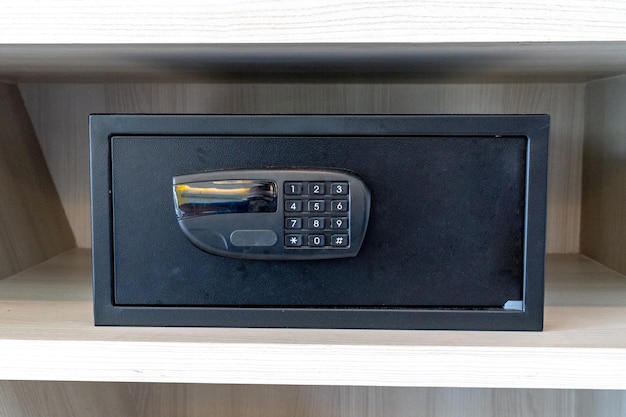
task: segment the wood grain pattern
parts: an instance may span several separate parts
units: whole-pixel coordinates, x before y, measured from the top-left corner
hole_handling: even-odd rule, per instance
[[[626,75],[588,84],[586,92],[587,103],[585,116],[584,167],[582,209],[581,251],[616,270],[626,274],[626,118]]]
[[[358,330],[95,327],[93,321],[88,250],[76,250],[0,282],[0,380],[53,380],[241,384],[448,387],[626,389],[626,278],[586,258],[575,255],[549,256],[545,332],[364,331]]]
[[[626,5],[616,0],[593,3],[583,0],[520,0],[505,2],[494,0],[421,1],[417,3],[406,0],[384,1],[380,0],[356,1],[352,0],[304,2],[249,0],[233,2],[217,1],[203,2],[181,0],[174,6],[170,3],[154,3],[147,7],[142,3],[131,3],[117,0],[104,3],[93,0],[64,0],[42,4],[34,0],[25,0],[8,7],[0,16],[3,43],[122,43],[234,43],[314,42],[331,43],[360,42],[490,42],[494,41],[531,42],[623,40],[626,32]]]
[[[130,394],[126,384],[96,383],[48,382],[20,381],[0,381],[0,415],[9,417],[106,417],[111,416],[138,417],[133,399]]]
[[[14,362],[1,359],[3,378],[14,380],[42,380],[107,381],[190,383],[344,385],[427,387],[550,388],[557,387],[572,389],[626,389],[625,349],[591,348],[587,349],[537,348],[423,347],[318,346],[298,345],[227,344],[165,343],[42,341],[2,341],[3,354]],[[42,358],[40,352],[46,352],[47,358]]]
[[[547,248],[549,253],[574,253],[579,251],[579,239],[584,86],[580,84],[369,84],[282,84],[266,83],[250,84],[226,83],[222,84],[22,84],[20,88],[79,246],[88,248],[91,243],[89,210],[88,151],[87,117],[89,113],[104,112],[187,113],[366,113],[432,114],[445,113],[549,113],[552,118],[550,145]]]
[[[0,279],[37,264],[49,258],[74,247],[74,239],[39,145],[17,87],[0,83],[0,269]]]
[[[96,417],[113,416],[136,417],[238,417],[243,416],[266,417],[412,417],[416,416],[427,417],[544,417],[623,417],[626,412],[626,391],[606,390],[591,391],[583,390],[566,390],[434,388],[286,386],[189,384],[117,383],[3,381],[0,384],[0,415],[15,417]]]
[[[622,417],[626,409],[626,391],[528,390],[495,389],[360,387],[268,386],[238,385],[139,384],[129,384],[131,395],[135,398],[139,417],[166,417],[176,415],[188,417],[234,417],[238,416],[275,417],[384,417],[388,416],[409,417],[419,416],[424,417],[544,417]]]

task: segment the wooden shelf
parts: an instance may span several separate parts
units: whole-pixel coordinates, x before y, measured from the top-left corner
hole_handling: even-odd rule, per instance
[[[13,380],[117,381],[142,382],[382,386],[626,389],[626,278],[585,257],[574,255],[552,255],[548,257],[545,331],[539,332],[364,331],[350,330],[94,327],[92,315],[90,253],[86,250],[74,250],[0,282],[0,379]]]
[[[112,1],[104,3],[93,0],[65,0],[43,4],[27,0],[4,9],[0,19],[3,43],[53,44],[58,43],[233,43],[320,42],[338,43],[355,42],[488,42],[493,40],[513,42],[594,41],[622,40],[626,29],[626,5],[618,0],[604,1],[600,4],[584,0],[508,1],[480,0],[439,2],[435,1],[414,2],[407,0],[388,2],[377,0],[358,2],[352,0],[303,2],[253,0],[232,2],[215,2],[179,1],[174,8],[171,3],[153,3]]]
[[[90,245],[87,114],[93,112],[272,113],[548,113],[552,115],[547,243],[550,252],[582,252],[626,274],[625,170],[626,48],[626,3],[621,0],[471,1],[320,1],[313,3],[255,0],[201,3],[184,0],[173,5],[67,0],[46,3],[24,0],[0,13],[0,83],[0,128],[0,188],[6,198],[0,199],[0,277],[0,314],[0,415],[75,415],[98,417],[112,414],[133,416],[208,415],[414,415],[417,408],[428,416],[459,415],[484,416],[571,415],[618,416],[626,411],[626,278],[581,255],[549,255],[547,266],[545,329],[542,333],[272,329],[94,327],[89,250],[75,250],[40,263],[71,246],[72,231],[79,247]],[[557,388],[534,390],[474,389],[479,388]],[[34,217],[27,214],[43,205],[48,209]],[[395,387],[451,387],[444,389]]]

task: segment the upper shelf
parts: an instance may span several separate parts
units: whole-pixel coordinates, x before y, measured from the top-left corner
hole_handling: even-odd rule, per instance
[[[543,332],[381,331],[347,330],[94,327],[92,311],[89,252],[77,249],[0,282],[0,380],[63,380],[262,384],[408,386],[615,389],[626,389],[626,278],[586,258],[573,255],[550,256],[548,260],[545,328]]]
[[[255,43],[413,43],[512,42],[626,41],[626,3],[619,0],[597,2],[585,0],[456,0],[450,1],[372,0],[269,1],[265,0],[223,1],[132,2],[127,1],[67,0],[49,2],[22,0],[2,9],[0,42],[26,44],[152,44],[175,43],[190,44]]]
[[[372,77],[391,81],[443,82],[470,82],[585,81],[626,73],[626,3],[620,0],[597,2],[578,0],[519,0],[502,2],[497,0],[413,1],[352,0],[304,2],[262,0],[158,3],[82,0],[69,0],[44,3],[26,0],[4,8],[0,17],[0,81],[18,82],[63,81],[126,82],[224,81],[372,81]]]

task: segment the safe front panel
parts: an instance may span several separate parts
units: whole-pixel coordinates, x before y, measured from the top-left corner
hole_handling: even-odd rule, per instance
[[[368,117],[342,116],[91,116],[92,142],[94,241],[94,277],[96,324],[286,327],[540,329],[542,313],[547,118],[542,116]],[[249,259],[236,254],[212,254],[189,239],[178,224],[172,178],[196,178],[196,174],[253,172],[257,179],[275,184],[274,213],[210,213],[215,224],[234,225],[249,220],[246,230],[274,216],[304,221],[304,231],[275,228],[275,239],[263,244],[288,252],[286,236],[302,236],[304,246],[326,239],[328,253],[340,248],[330,246],[330,238],[344,235],[329,229],[321,232],[305,229],[316,219],[346,218],[331,211],[331,204],[345,197],[328,194],[302,196],[303,212],[285,213],[287,202],[298,201],[285,189],[287,183],[331,187],[333,181],[286,181],[283,172],[345,172],[362,182],[369,193],[368,219],[357,255],[328,259],[291,258]],[[312,201],[326,206],[326,213],[306,212]],[[315,253],[315,246],[299,253]]]

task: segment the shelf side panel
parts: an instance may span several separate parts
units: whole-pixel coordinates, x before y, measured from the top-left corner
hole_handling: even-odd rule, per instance
[[[9,276],[68,250],[75,246],[73,235],[51,177],[17,86],[0,83],[0,193],[2,197],[0,201],[0,279]]]
[[[584,145],[582,214],[581,231],[581,252],[626,275],[626,208],[626,117],[626,75],[589,83],[586,90],[585,132]]]

